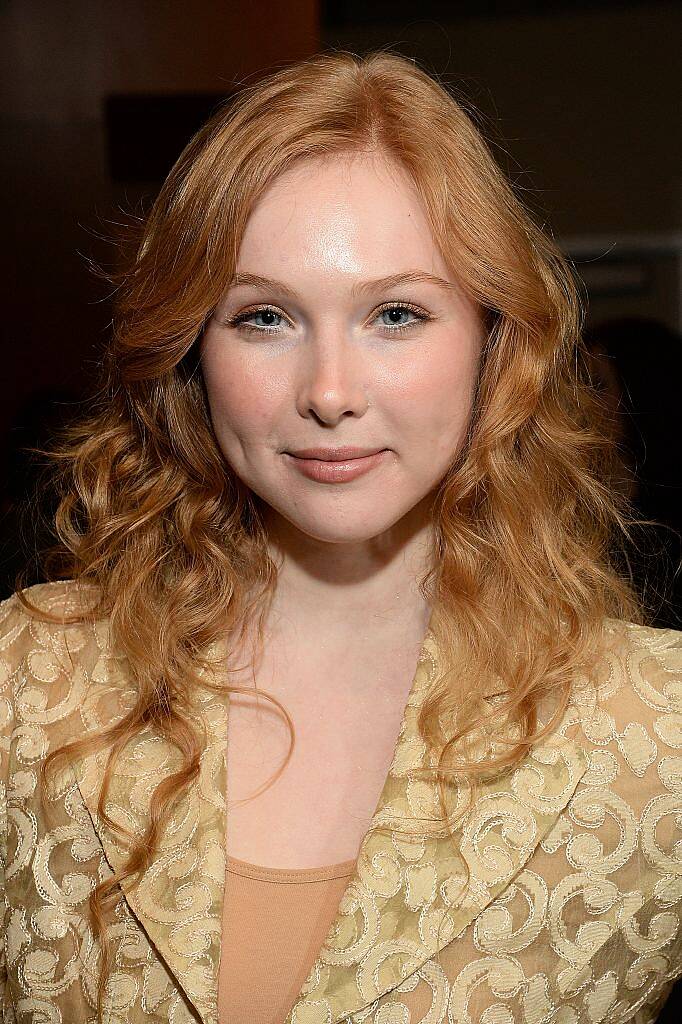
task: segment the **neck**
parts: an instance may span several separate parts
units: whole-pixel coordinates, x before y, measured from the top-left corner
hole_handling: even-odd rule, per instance
[[[269,522],[270,553],[278,566],[277,586],[268,615],[269,629],[326,637],[342,641],[351,636],[356,640],[404,636],[408,645],[424,635],[430,618],[430,604],[419,591],[419,581],[428,569],[433,550],[432,526],[415,510],[390,529],[377,537],[359,541],[331,543],[304,536],[286,521]]]

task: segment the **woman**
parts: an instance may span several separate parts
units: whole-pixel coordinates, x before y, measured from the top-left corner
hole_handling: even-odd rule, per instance
[[[89,419],[73,426],[62,444],[61,580],[20,591],[3,604],[5,843],[5,1017],[35,1021],[372,1022],[653,1020],[680,968],[680,633],[649,628],[614,560],[626,513],[602,481],[604,455],[592,422],[592,395],[579,374],[580,310],[570,272],[557,249],[523,211],[467,116],[440,85],[403,57],[379,52],[361,59],[344,53],[317,56],[247,88],[191,141],[164,185],[121,284],[106,381]],[[270,693],[271,714],[253,698]]]

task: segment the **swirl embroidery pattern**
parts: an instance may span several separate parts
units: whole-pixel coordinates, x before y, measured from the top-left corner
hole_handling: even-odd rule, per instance
[[[675,978],[682,974],[682,633],[611,621],[597,686],[577,684],[563,723],[514,770],[485,783],[455,837],[407,838],[390,824],[400,819],[400,830],[437,811],[436,789],[412,771],[428,762],[415,723],[439,656],[431,633],[425,639],[382,794],[333,924],[285,1024],[524,1024],[653,1021]],[[97,754],[62,769],[44,805],[38,793],[38,769],[46,754],[75,736],[102,729],[123,715],[135,696],[127,663],[113,648],[106,620],[87,626],[52,626],[29,617],[15,597],[0,604],[0,904],[4,917],[0,983],[3,1022],[93,1023],[100,950],[91,930],[86,899],[94,885],[120,867],[126,852],[96,813],[106,755]],[[176,811],[142,883],[120,901],[110,926],[114,965],[106,997],[107,1024],[216,1023],[224,876],[227,702],[207,689],[196,695],[194,712],[208,735],[199,777]],[[115,773],[107,804],[108,814],[138,835],[145,826],[151,792],[161,776],[178,766],[177,751],[157,735],[142,733],[126,748]],[[52,611],[78,607],[80,588],[67,581],[30,588],[31,600]],[[225,652],[215,645],[217,672]]]

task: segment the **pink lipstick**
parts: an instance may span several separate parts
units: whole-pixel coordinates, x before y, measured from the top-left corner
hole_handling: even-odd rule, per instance
[[[310,479],[326,483],[341,483],[353,480],[366,473],[380,464],[388,450],[349,448],[338,448],[336,449],[305,449],[295,453],[284,453],[298,471]]]

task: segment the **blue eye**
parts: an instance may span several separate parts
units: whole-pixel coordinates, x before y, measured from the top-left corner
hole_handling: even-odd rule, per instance
[[[279,324],[271,322],[273,318],[276,320],[283,320],[282,314],[278,313],[275,309],[268,307],[245,312],[233,318],[229,322],[230,326],[238,326],[247,331],[254,331],[258,333],[279,333]],[[259,317],[265,318],[266,323],[255,326],[246,322],[248,319]]]
[[[271,307],[267,306],[254,310],[246,311],[231,318],[226,322],[228,326],[237,328],[243,331],[263,335],[276,335],[281,333],[281,322],[285,319],[283,314]],[[425,321],[432,319],[430,315],[410,304],[393,302],[386,304],[376,312],[375,318],[382,317],[386,314],[397,314],[400,318],[407,314],[411,314],[413,319],[406,321],[378,324],[384,331],[392,334],[408,330]],[[247,321],[261,317],[261,323],[252,324]]]
[[[428,315],[410,306],[396,303],[395,304],[384,306],[377,315],[382,316],[387,313],[392,314],[397,312],[399,316],[406,314],[410,314],[416,319],[398,322],[383,323],[382,326],[391,331],[397,331],[407,329],[417,324],[429,319]]]

